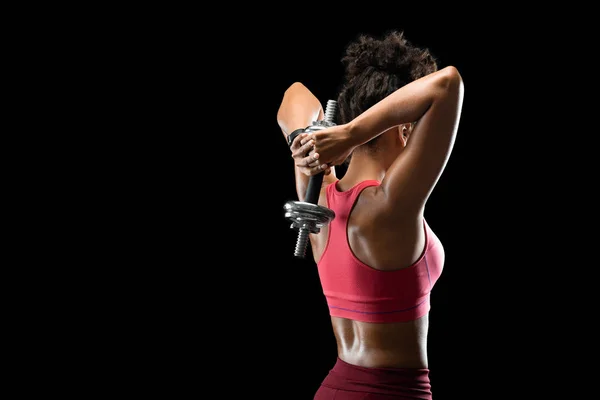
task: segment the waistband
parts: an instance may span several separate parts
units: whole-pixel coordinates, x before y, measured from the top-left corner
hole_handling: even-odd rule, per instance
[[[397,368],[370,368],[353,365],[342,360],[338,357],[335,364],[323,381],[321,385],[336,389],[389,395],[404,396],[401,398],[420,400],[431,400],[432,396],[429,375],[429,369]]]

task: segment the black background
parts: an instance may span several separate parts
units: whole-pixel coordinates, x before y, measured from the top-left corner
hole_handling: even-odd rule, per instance
[[[310,399],[337,357],[325,300],[312,258],[296,259],[293,255],[297,232],[290,229],[283,212],[285,202],[296,199],[292,158],[275,118],[284,90],[295,81],[303,82],[323,103],[335,97],[344,73],[340,61],[345,45],[360,33],[382,34],[391,29],[403,30],[410,42],[430,49],[441,68],[453,64],[463,76],[465,88],[463,110],[453,154],[428,203],[424,216],[446,247],[446,267],[432,293],[429,341],[430,374],[434,399],[526,398],[549,388],[548,381],[561,382],[565,372],[552,366],[564,365],[565,351],[548,350],[562,326],[547,321],[566,306],[550,283],[561,279],[550,273],[571,254],[565,250],[566,237],[555,234],[564,216],[549,211],[556,205],[560,173],[548,166],[549,153],[560,138],[549,126],[553,91],[548,89],[553,72],[545,68],[556,48],[568,44],[535,16],[507,12],[492,7],[464,14],[447,11],[402,13],[378,9],[379,13],[363,15],[358,8],[348,16],[333,17],[319,10],[242,18],[246,10],[235,8],[239,22],[219,16],[217,29],[171,21],[144,40],[157,64],[149,68],[160,77],[142,89],[155,104],[142,114],[148,127],[169,133],[153,136],[152,152],[140,156],[149,162],[132,184],[142,199],[131,206],[143,240],[132,257],[138,274],[126,281],[136,283],[123,322],[137,333],[127,337],[133,359],[153,372],[139,381],[147,390],[188,391],[217,390],[219,398]],[[532,375],[531,365],[545,375]]]
[[[325,104],[328,99],[335,98],[343,71],[340,61],[345,45],[359,33],[383,34],[389,29],[403,29],[407,38],[417,45],[428,47],[438,60],[439,66],[455,65],[462,74],[465,84],[465,98],[459,131],[452,156],[426,208],[425,216],[444,244],[447,254],[445,270],[432,295],[432,308],[430,316],[429,357],[433,392],[436,398],[443,399],[462,390],[467,374],[476,381],[480,366],[499,352],[498,344],[494,344],[498,328],[489,318],[492,308],[496,308],[497,317],[510,312],[495,300],[491,308],[488,302],[491,290],[502,290],[489,285],[495,280],[490,269],[500,267],[501,259],[509,255],[497,253],[498,226],[493,223],[500,218],[496,209],[499,201],[489,182],[497,171],[493,157],[483,151],[493,145],[485,115],[492,115],[491,104],[480,99],[490,72],[485,70],[486,56],[477,44],[480,39],[469,29],[394,22],[335,27],[292,36],[286,49],[272,59],[273,74],[267,85],[269,110],[273,118],[284,90],[295,80],[302,81]],[[309,398],[335,361],[336,348],[314,261],[309,257],[301,262],[292,258],[297,233],[290,229],[281,212],[283,203],[296,198],[292,164],[282,136],[272,117],[266,146],[273,159],[272,189],[268,196],[271,209],[268,217],[273,235],[269,240],[270,252],[265,262],[274,267],[258,273],[264,281],[274,280],[265,303],[273,306],[272,320],[281,319],[277,326],[283,335],[273,342],[273,347],[293,350],[280,360],[289,373],[288,382],[298,387],[298,398]],[[479,376],[481,384],[490,377]],[[292,365],[286,365],[285,359],[294,360]]]
[[[445,245],[446,267],[432,294],[429,342],[429,362],[434,399],[588,399],[574,391],[595,392],[594,359],[595,284],[596,250],[593,193],[597,188],[596,57],[596,13],[576,4],[474,3],[415,4],[380,2],[326,4],[272,3],[150,4],[81,9],[54,9],[54,15],[33,8],[9,34],[24,57],[6,57],[23,67],[24,78],[7,74],[5,79],[22,86],[21,95],[48,109],[41,116],[32,108],[19,123],[27,140],[58,144],[57,152],[44,146],[44,165],[25,159],[10,164],[9,173],[33,167],[39,177],[24,176],[27,210],[6,209],[7,215],[24,218],[19,230],[7,233],[25,245],[18,248],[19,269],[7,263],[8,270],[24,274],[23,284],[7,278],[7,309],[20,317],[4,325],[20,342],[7,340],[7,348],[19,354],[9,371],[23,378],[18,390],[38,389],[89,397],[99,393],[166,398],[310,400],[335,360],[336,348],[314,261],[293,258],[296,235],[284,218],[283,204],[296,198],[291,156],[275,118],[284,91],[294,81],[304,82],[323,103],[335,97],[343,72],[340,61],[345,45],[360,33],[382,34],[391,29],[403,30],[409,40],[432,51],[441,67],[455,65],[465,83],[464,105],[453,154],[425,210],[427,220]],[[21,230],[40,240],[40,244],[21,239]],[[33,120],[42,124],[40,132],[25,128]],[[31,39],[30,44],[17,44],[21,35]],[[15,105],[22,105],[17,96],[8,98]],[[6,195],[23,194],[6,188]]]
[[[447,262],[444,274],[432,296],[431,329],[429,344],[431,375],[434,393],[442,393],[445,387],[449,394],[455,390],[447,372],[457,369],[457,361],[469,363],[463,354],[470,346],[470,334],[464,334],[452,317],[477,293],[477,289],[453,290],[457,283],[465,280],[476,266],[466,262],[472,254],[469,243],[473,243],[473,235],[464,226],[474,219],[472,184],[482,170],[471,168],[477,161],[472,155],[476,146],[476,121],[469,116],[476,112],[475,102],[470,102],[470,70],[475,71],[475,65],[469,63],[469,46],[465,32],[451,32],[441,35],[431,30],[396,24],[386,26],[342,27],[316,35],[301,35],[294,38],[292,48],[302,49],[308,56],[299,58],[293,53],[283,54],[279,60],[280,69],[273,77],[273,97],[270,109],[276,110],[283,91],[294,79],[303,82],[325,104],[329,98],[335,99],[338,86],[341,82],[343,71],[340,59],[346,44],[361,32],[380,34],[391,28],[404,29],[407,38],[417,44],[429,48],[438,59],[440,66],[454,65],[462,72],[465,82],[465,101],[460,130],[453,155],[427,207],[426,218],[445,244],[447,251]],[[292,378],[305,393],[304,398],[309,398],[335,361],[336,347],[314,263],[310,256],[304,261],[292,260],[296,234],[281,217],[281,207],[284,202],[296,198],[293,177],[293,168],[282,137],[277,141],[277,130],[274,126],[270,151],[277,152],[277,165],[281,165],[282,171],[275,174],[278,191],[273,193],[273,226],[279,229],[273,243],[273,262],[286,267],[280,273],[281,283],[272,293],[274,302],[282,301],[282,316],[287,314],[291,318],[283,318],[282,326],[294,335],[294,347],[300,358],[313,367],[297,366]]]

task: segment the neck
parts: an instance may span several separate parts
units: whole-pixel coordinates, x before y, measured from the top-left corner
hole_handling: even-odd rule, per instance
[[[346,183],[351,186],[359,182],[366,180],[373,180],[382,181],[387,169],[382,160],[378,160],[364,153],[359,152],[352,155],[352,159],[344,176],[340,181]]]

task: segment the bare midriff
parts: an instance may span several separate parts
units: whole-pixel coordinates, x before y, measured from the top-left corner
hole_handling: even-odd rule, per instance
[[[427,355],[428,314],[414,321],[393,323],[372,323],[356,321],[337,317],[331,317],[332,325],[338,349],[338,358],[350,364],[370,368],[428,368]]]

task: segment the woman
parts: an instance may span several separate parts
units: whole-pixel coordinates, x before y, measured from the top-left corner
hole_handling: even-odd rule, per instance
[[[337,399],[432,399],[427,351],[429,296],[442,271],[445,258],[443,245],[424,219],[424,211],[428,200],[449,159],[457,133],[463,100],[463,82],[460,74],[453,65],[439,69],[430,51],[411,45],[402,32],[394,31],[380,38],[363,34],[349,44],[342,60],[346,69],[346,76],[337,100],[338,116],[334,127],[308,133],[303,130],[313,121],[323,119],[323,109],[318,99],[301,83],[295,82],[285,92],[276,118],[284,136],[300,132],[291,142],[292,155],[295,161],[296,188],[299,199],[303,201],[310,176],[324,172],[319,204],[334,211],[336,217],[309,239],[326,299],[337,344],[337,361],[314,396],[314,400]],[[341,179],[336,178],[335,167],[349,160],[347,170]]]

